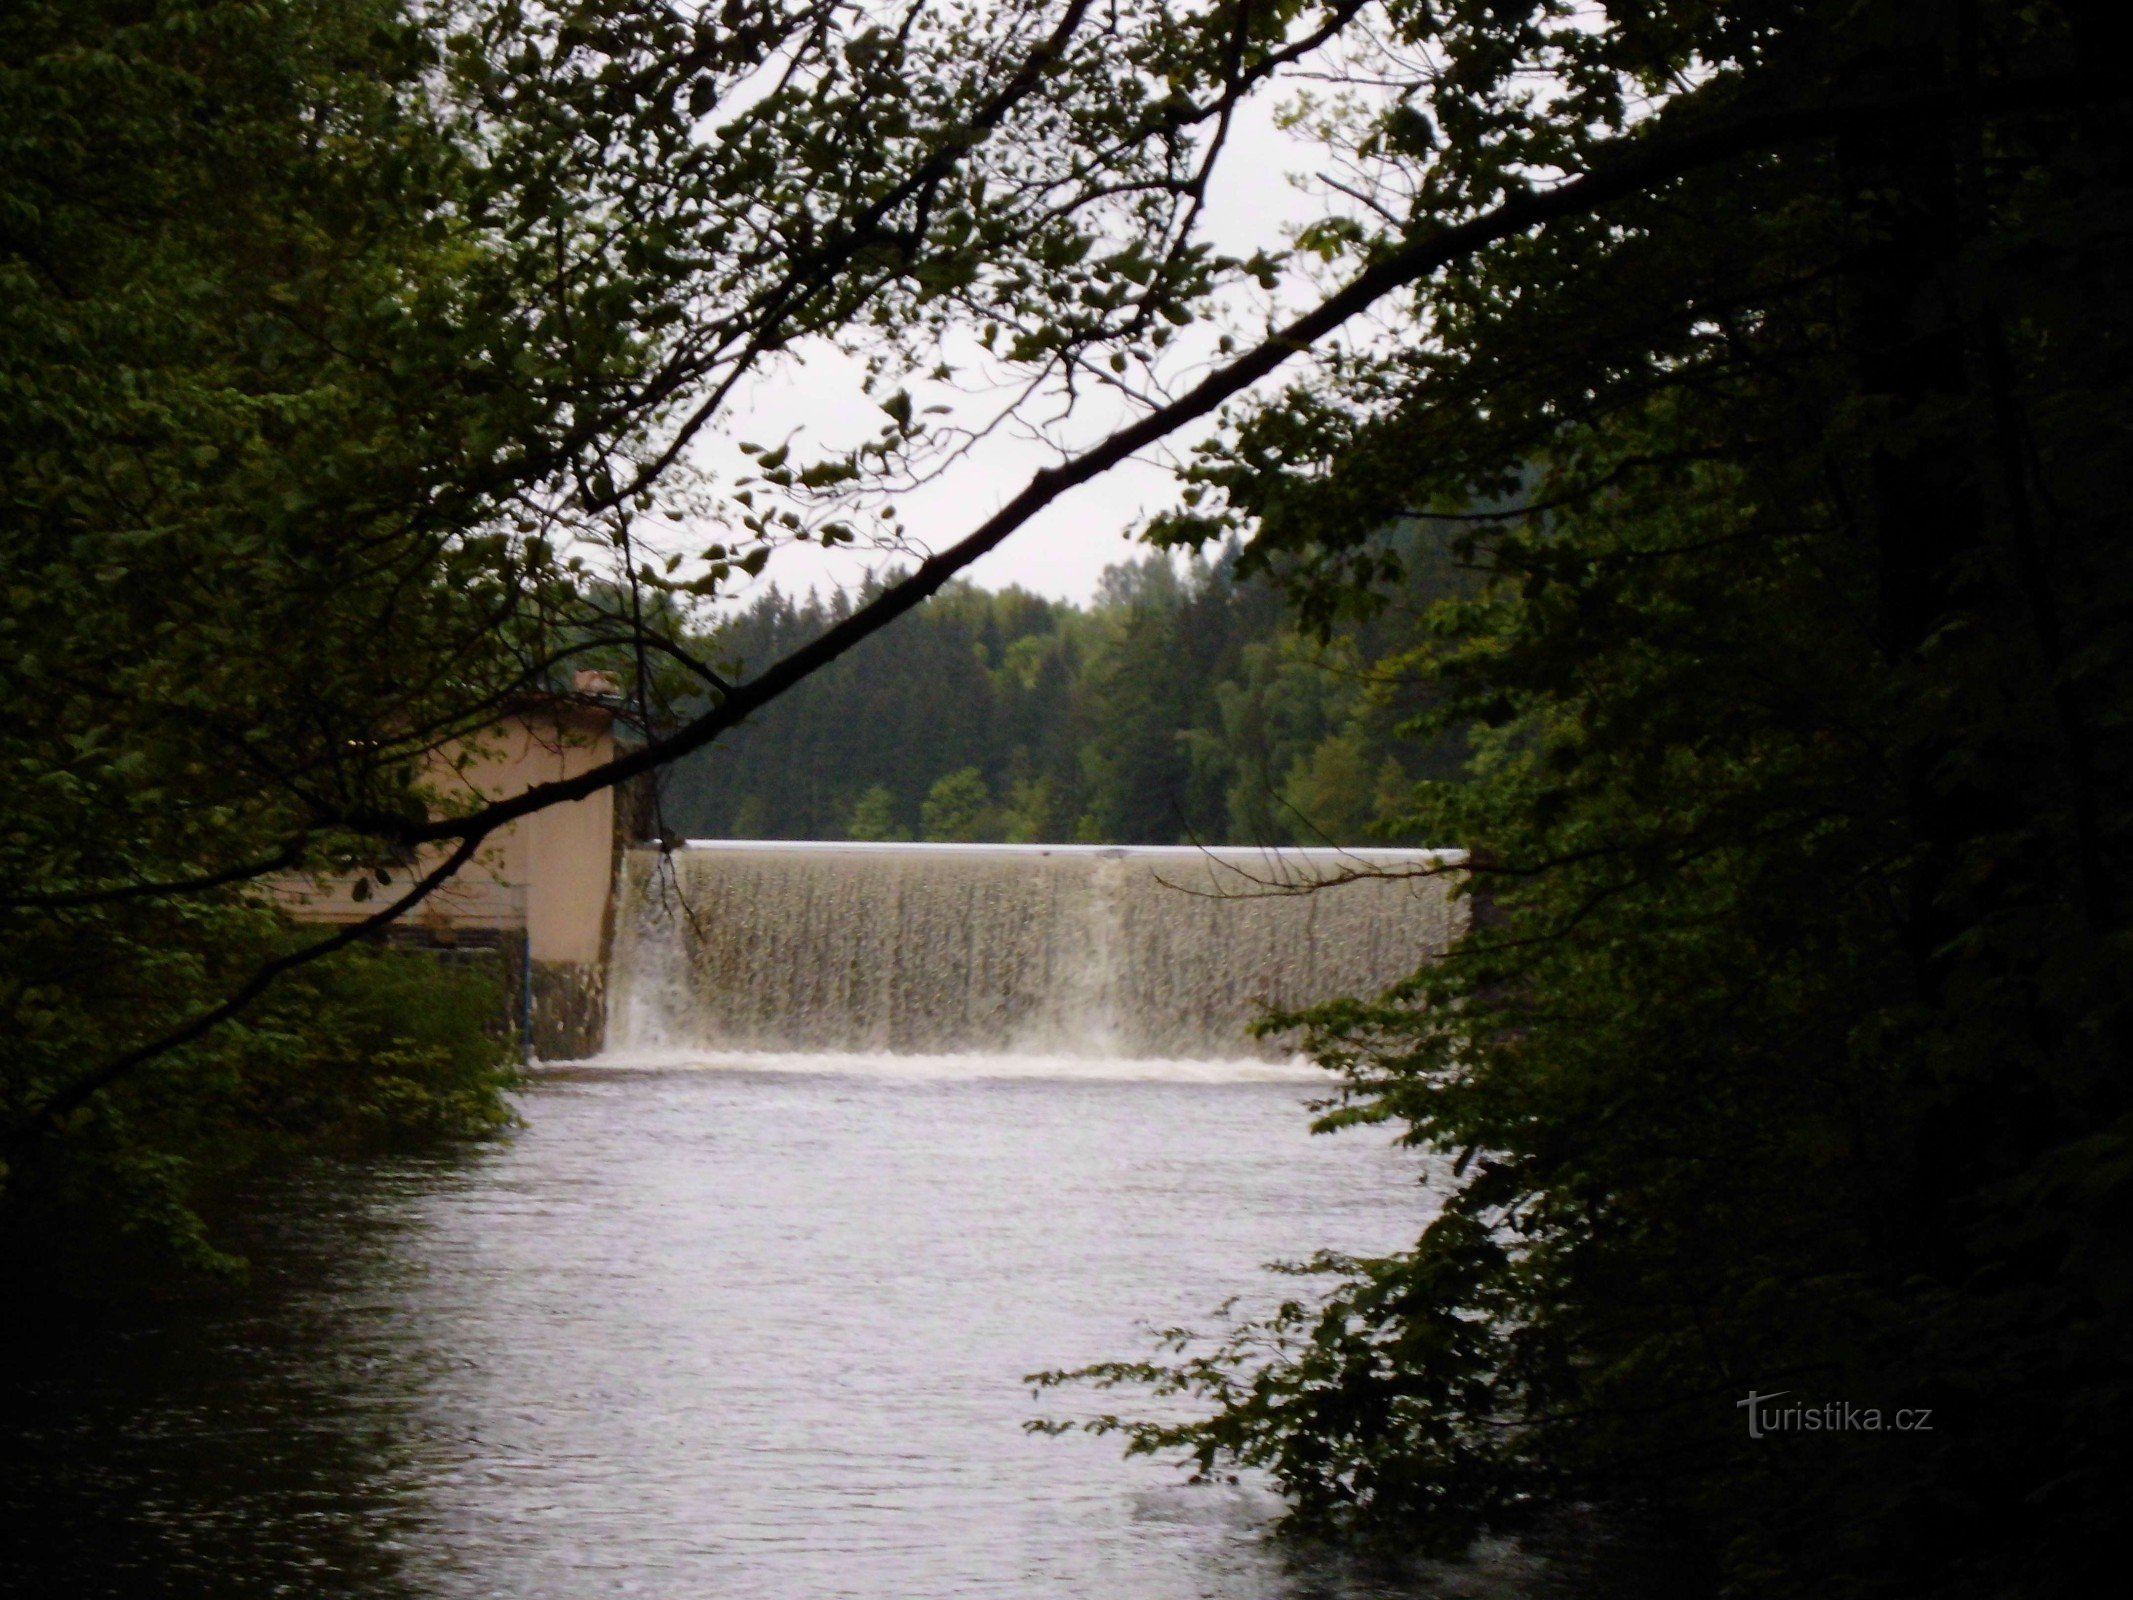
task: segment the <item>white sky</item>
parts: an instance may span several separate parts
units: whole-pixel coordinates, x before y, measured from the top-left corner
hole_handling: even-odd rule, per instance
[[[1138,459],[1063,497],[970,570],[971,580],[990,589],[1017,585],[1054,598],[1086,601],[1105,567],[1146,553],[1126,536],[1126,529],[1174,498],[1174,483],[1167,466]],[[760,380],[736,400],[719,437],[703,447],[701,462],[729,482],[746,467],[735,446],[743,440],[771,446],[797,433],[799,450],[871,437],[883,416],[861,389],[859,365],[832,352]],[[1287,174],[1313,166],[1314,148],[1275,127],[1271,105],[1253,102],[1241,111],[1210,188],[1201,231],[1221,251],[1240,256],[1282,243],[1284,230],[1322,210],[1288,181]],[[985,440],[947,474],[898,500],[899,517],[912,543],[934,550],[956,541],[1024,486],[1032,472],[1057,460],[1059,453],[1036,440],[999,433]],[[831,550],[805,543],[779,549],[755,587],[733,596],[742,601],[772,582],[789,593],[852,584],[899,557],[866,548]],[[1114,397],[1100,394],[1079,406],[1063,430],[1072,444],[1091,444],[1127,415]],[[1171,443],[1179,456],[1208,431],[1204,423]]]

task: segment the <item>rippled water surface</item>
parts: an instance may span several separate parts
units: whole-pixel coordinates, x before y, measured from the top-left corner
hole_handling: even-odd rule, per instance
[[[1258,1262],[1328,1246],[1367,1253],[1411,1240],[1430,1204],[1415,1161],[1372,1133],[1311,1138],[1302,1101],[1321,1086],[1271,1069],[1183,1068],[793,1059],[581,1068],[544,1073],[524,1098],[525,1129],[507,1142],[454,1160],[305,1168],[271,1190],[278,1219],[254,1246],[254,1286],[228,1302],[93,1331],[16,1359],[22,1407],[0,1440],[0,1494],[15,1549],[0,1566],[0,1590],[43,1595],[666,1597],[1294,1597],[1378,1593],[1378,1581],[1284,1553],[1262,1540],[1267,1501],[1247,1486],[1190,1486],[1164,1464],[1121,1460],[1116,1440],[1030,1437],[1020,1425],[1039,1410],[1098,1406],[1095,1396],[1031,1398],[1024,1373],[1144,1350],[1141,1323],[1197,1319],[1238,1290],[1268,1298]]]

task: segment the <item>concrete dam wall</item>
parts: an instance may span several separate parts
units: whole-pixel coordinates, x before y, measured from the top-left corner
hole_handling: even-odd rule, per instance
[[[1266,1010],[1379,991],[1448,947],[1464,913],[1450,895],[1458,852],[1402,850],[1123,848],[1082,846],[892,845],[735,841],[627,851],[619,884],[608,986],[607,1047],[614,1052],[799,1051],[1022,1054],[1224,1058],[1286,1055],[1288,1043],[1251,1038],[1248,1025]]]

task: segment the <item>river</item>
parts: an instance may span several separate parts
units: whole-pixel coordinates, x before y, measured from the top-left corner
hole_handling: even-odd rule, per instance
[[[453,1157],[307,1163],[249,1196],[251,1279],[240,1293],[78,1331],[63,1343],[14,1354],[21,1408],[0,1436],[0,1520],[36,1541],[0,1562],[0,1592],[35,1596],[724,1597],[1298,1599],[1416,1592],[1265,1537],[1273,1502],[1258,1486],[1188,1484],[1173,1465],[1122,1458],[1117,1439],[1027,1435],[1026,1418],[1112,1403],[1075,1392],[1032,1399],[1025,1373],[1147,1351],[1146,1324],[1198,1322],[1234,1293],[1265,1304],[1278,1286],[1258,1266],[1323,1247],[1380,1252],[1411,1240],[1432,1206],[1420,1163],[1375,1131],[1311,1137],[1305,1100],[1325,1085],[1281,1064],[976,1058],[760,1057],[542,1070],[522,1096],[523,1130]],[[1503,1594],[1516,1571],[1441,1580]]]

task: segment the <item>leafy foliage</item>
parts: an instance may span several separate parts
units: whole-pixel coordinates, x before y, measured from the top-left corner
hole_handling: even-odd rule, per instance
[[[221,1187],[253,1164],[302,1151],[356,1152],[494,1134],[515,1120],[504,1095],[516,1083],[515,1043],[507,1036],[504,973],[494,953],[473,952],[448,966],[432,953],[369,946],[348,950],[299,971],[239,1025],[169,1056],[110,1090],[65,1129],[64,1160],[36,1150],[10,1174],[9,1205],[0,1215],[0,1271],[21,1290],[72,1296],[128,1296],[179,1271],[228,1272],[241,1265],[217,1249],[211,1224]],[[266,950],[221,952],[230,960],[286,945],[292,936],[263,918],[254,929]]]
[[[170,1058],[124,1093],[54,1120],[48,1108],[90,1068],[128,1058],[289,952],[290,936],[241,885],[272,868],[360,866],[406,880],[401,851],[349,824],[358,816],[421,817],[415,762],[543,675],[556,609],[578,591],[551,551],[505,532],[504,507],[559,470],[568,413],[636,368],[641,352],[626,322],[566,333],[586,307],[564,286],[529,317],[531,258],[475,219],[495,181],[450,102],[438,41],[395,3],[15,6],[0,29],[0,480],[6,603],[0,610],[0,883],[1,1134],[7,1209],[42,1218],[54,1194],[126,1231],[129,1205],[167,1234],[197,1229],[181,1204],[200,1174],[251,1140],[355,1126],[486,1128],[500,1116],[493,1046],[448,1045],[417,1024],[418,998],[467,1009],[445,977],[400,979],[402,1006],[357,1007],[353,992],[295,991],[372,1051],[359,1059],[281,1009],[237,1036]]]
[[[690,603],[754,574],[785,539],[850,540],[868,492],[917,468],[936,445],[917,376],[940,371],[943,331],[986,319],[1002,365],[1038,383],[1109,351],[1154,350],[1226,266],[1190,236],[1192,130],[1242,93],[1242,80],[1167,51],[1172,30],[1095,27],[1087,3],[918,6],[897,25],[816,0],[689,6],[649,0],[413,5],[403,0],[31,0],[0,17],[0,673],[0,1009],[0,1144],[8,1161],[63,1159],[81,1111],[113,1084],[221,1025],[328,942],[287,950],[244,888],[270,872],[367,872],[383,924],[460,864],[501,821],[494,806],[440,802],[421,775],[467,751],[522,697],[567,694],[577,667],[606,668],[648,724],[677,683],[716,710],[733,685],[686,647]],[[862,447],[796,458],[791,442],[755,447],[748,480],[715,491],[688,451],[744,380],[809,342],[855,355],[888,423]],[[717,544],[675,549],[682,525],[715,529]],[[1278,23],[1253,49],[1260,66],[1284,47]]]
[[[1321,1261],[1328,1287],[1225,1339],[1080,1375],[1212,1401],[1201,1421],[1126,1423],[1137,1446],[1267,1466],[1311,1523],[1450,1544],[1579,1499],[1646,1507],[1727,1593],[2004,1595],[2075,1592],[2122,1511],[2133,1386],[2126,1063],[2132,574],[2126,547],[2127,301],[2128,152],[2116,113],[2072,98],[1996,115],[1996,97],[2097,47],[2087,7],[1663,5],[1570,22],[1539,5],[1416,11],[1440,141],[1399,149],[1391,113],[1357,115],[1354,149],[1418,225],[1468,185],[1521,181],[1534,156],[1575,169],[1605,74],[1667,92],[1667,122],[1870,91],[1954,111],[1725,163],[1598,215],[1519,237],[1431,287],[1431,339],[1349,363],[1337,384],[1270,403],[1200,463],[1204,509],[1170,531],[1186,541],[1238,524],[1320,627],[1373,605],[1402,559],[1379,532],[1403,515],[1456,512],[1449,545],[1487,587],[1437,607],[1411,648],[1449,697],[1431,725],[1477,729],[1472,782],[1425,787],[1413,825],[1470,846],[1473,926],[1458,950],[1392,994],[1314,1013],[1314,1047],[1348,1086],[1326,1124],[1389,1123],[1444,1156],[1458,1179],[1413,1251],[1380,1261]],[[1750,1434],[1748,1394],[1874,1413],[1880,1427]],[[1552,58],[1565,101],[1507,93]]]

